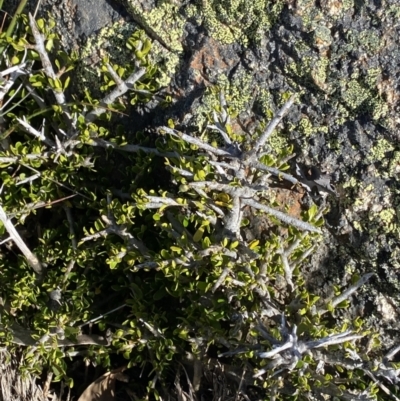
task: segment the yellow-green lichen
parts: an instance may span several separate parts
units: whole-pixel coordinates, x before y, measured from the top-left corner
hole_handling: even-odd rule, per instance
[[[343,5],[343,9],[347,11],[348,10],[350,10],[354,8],[354,0],[343,0],[342,5]]]
[[[201,16],[201,20],[211,36],[222,43],[227,44],[238,42],[246,46],[251,42],[259,43],[270,28],[275,19],[280,13],[283,7],[284,3],[280,1],[255,0],[250,2],[243,0],[203,0],[195,5],[190,5],[185,10],[188,16]]]
[[[321,58],[317,60],[312,68],[311,73],[311,75],[315,84],[321,89],[325,91],[329,91],[329,86],[326,84],[327,74],[329,66],[329,59],[326,57],[321,57]]]
[[[289,145],[288,138],[287,138],[280,132],[274,131],[274,132],[270,137],[268,141],[268,143],[274,154],[280,154],[283,150],[288,149]]]
[[[108,57],[111,62],[121,65],[125,65],[132,62],[132,52],[128,51],[126,44],[127,40],[135,29],[138,29],[135,25],[118,22],[113,25],[102,29],[95,35],[90,36],[84,45],[80,50],[80,58],[82,61],[76,70],[76,84],[80,87],[90,88],[92,95],[97,97],[101,96],[100,89],[102,82],[100,68],[95,68],[104,57]]]
[[[374,32],[369,30],[365,30],[360,33],[358,37],[359,42],[369,54],[374,54],[380,49],[381,45],[381,40],[378,34]]]
[[[138,22],[146,31],[152,39],[156,39],[163,45],[169,49],[178,53],[182,52],[182,40],[184,29],[185,20],[181,16],[177,6],[168,2],[161,2],[158,6],[151,9],[145,9],[139,0],[123,0],[122,2],[127,6],[128,10],[136,22]]]
[[[393,220],[396,215],[395,210],[392,208],[388,208],[383,210],[378,215],[380,220],[385,224],[389,225]]]
[[[331,45],[333,39],[331,34],[331,30],[326,26],[321,24],[318,24],[314,30],[313,41],[314,46],[321,48],[326,47]]]
[[[367,76],[366,81],[365,79],[367,85],[372,88],[375,88],[379,77],[380,77],[382,73],[382,69],[380,68],[369,68],[367,72]]]
[[[391,15],[395,18],[400,19],[400,6],[396,4],[394,4],[389,6],[387,11],[387,15]]]
[[[346,182],[343,184],[343,188],[355,188],[358,184],[357,179],[354,177],[350,177],[350,179]]]
[[[368,163],[369,162],[374,162],[378,161],[383,163],[388,156],[388,153],[394,150],[393,146],[390,142],[383,138],[377,140],[377,142],[375,146],[371,148],[370,152],[367,158]]]
[[[251,83],[252,79],[251,75],[243,73],[230,80],[226,75],[221,74],[218,78],[217,84],[215,88],[208,90],[202,100],[202,104],[196,109],[195,124],[199,127],[203,127],[206,122],[210,120],[210,116],[212,116],[213,111],[220,109],[220,91],[223,92],[229,106],[229,114],[235,116],[247,110],[249,104],[253,96]]]
[[[98,33],[89,37],[86,43],[82,48],[80,53],[80,57],[83,61],[77,70],[79,84],[89,88],[94,96],[100,96],[99,91],[101,83],[101,74],[99,69],[93,68],[99,61],[105,57],[109,58],[111,63],[117,64],[121,66],[132,64],[134,56],[133,52],[127,48],[127,41],[134,31],[137,31],[139,27],[136,23],[128,23],[119,22],[109,27],[105,27]],[[158,41],[153,40],[151,50],[149,56],[149,61],[159,69],[155,80],[161,88],[167,86],[179,63],[179,55],[164,48]],[[145,39],[152,40],[144,31],[140,31],[144,41]]]
[[[397,177],[400,173],[400,151],[395,151],[390,159],[389,163],[388,174],[389,177]]]
[[[306,137],[307,138],[318,132],[323,132],[327,133],[328,131],[328,127],[324,126],[313,126],[312,122],[306,117],[304,117],[300,120],[298,128],[302,135]]]
[[[368,90],[363,87],[358,81],[353,79],[346,84],[344,88],[342,97],[347,106],[352,110],[355,110],[360,107],[360,105],[368,99],[369,95]]]
[[[354,228],[360,232],[363,232],[364,231],[362,226],[360,222],[358,221],[354,221],[353,224]]]

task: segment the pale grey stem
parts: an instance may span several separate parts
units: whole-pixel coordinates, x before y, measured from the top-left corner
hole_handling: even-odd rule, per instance
[[[364,275],[363,275],[359,280],[340,295],[335,298],[331,301],[333,307],[337,306],[339,304],[343,301],[347,299],[354,293],[371,278],[374,274],[375,273],[369,273]]]
[[[348,341],[352,341],[363,338],[365,336],[361,335],[353,335],[349,333],[351,332],[345,332],[337,335],[333,335],[329,337],[326,337],[320,340],[312,341],[306,343],[307,349],[317,348],[322,347],[327,347],[325,346],[340,344]]]
[[[285,274],[285,278],[289,287],[290,287],[291,292],[293,292],[295,287],[294,286],[292,279],[292,269],[289,264],[289,262],[285,253],[282,248],[281,252],[280,250],[280,255],[284,272]]]
[[[43,98],[38,95],[37,91],[29,82],[25,82],[24,85],[27,90],[32,97],[43,111],[47,106]]]
[[[304,252],[298,260],[295,261],[296,265],[298,265],[302,262],[314,251],[315,247],[316,246],[312,246]]]
[[[224,91],[220,91],[219,98],[221,107],[221,111],[220,113],[221,117],[221,121],[224,123],[229,123],[230,118],[226,110],[227,108],[227,104],[225,96],[223,92]]]
[[[57,340],[57,347],[69,346],[92,345],[109,345],[108,341],[104,337],[97,335],[87,335],[83,334],[77,336],[76,340],[60,339]],[[26,346],[37,346],[37,341],[32,338],[33,331],[27,330],[18,325],[15,322],[11,327],[3,328],[0,324],[0,329],[5,330],[9,330],[13,336],[12,342],[19,345]],[[42,345],[46,348],[51,348],[55,345],[51,344],[46,345]]]
[[[132,234],[128,232],[126,227],[118,225],[115,221],[113,217],[110,222],[107,217],[103,215],[101,217],[103,221],[110,225],[110,232],[115,234],[126,241],[129,247],[132,249],[138,250],[143,256],[149,255],[149,251],[147,247],[140,241],[135,238]]]
[[[42,158],[43,159],[47,159],[54,153],[50,152],[42,152],[44,153],[36,154],[28,154],[23,156],[10,156],[0,157],[0,163],[16,163],[20,162],[22,158],[30,160],[34,160]]]
[[[226,215],[225,214],[222,210],[222,209],[217,206],[210,203],[207,203],[207,206],[212,210],[218,215],[222,218]]]
[[[256,142],[252,150],[253,152],[258,153],[260,149],[264,146],[266,142],[277,126],[293,104],[296,97],[296,95],[292,95],[288,101],[284,104],[277,114],[268,125],[266,129]]]
[[[365,373],[382,389],[385,393],[391,397],[396,401],[400,401],[400,399],[395,395],[379,380],[373,375],[373,373],[368,370],[364,369],[363,368],[364,373]]]
[[[147,205],[146,203],[146,208],[154,208],[154,205],[160,205],[156,207],[167,206],[180,206],[182,207],[186,206],[176,202],[174,199],[167,197],[147,196],[144,197],[150,201]],[[153,205],[153,207],[147,206],[148,205]]]
[[[128,305],[124,304],[118,307],[113,309],[113,310],[107,312],[82,324],[78,326],[79,328],[83,327],[87,325],[95,322],[110,314],[115,312],[124,307]]]
[[[155,327],[146,321],[142,318],[137,319],[157,338],[164,338],[165,340],[165,337],[161,331],[161,330]]]
[[[226,277],[227,277],[231,270],[230,268],[224,268],[224,269],[221,274],[217,281],[212,288],[211,292],[212,290],[213,294],[223,283]]]
[[[265,368],[258,370],[257,373],[256,372],[253,376],[253,378],[257,378],[265,374],[269,369],[270,368],[266,369],[268,368]]]
[[[298,184],[302,184],[296,178],[291,175],[272,167],[269,167],[257,161],[253,161],[250,159],[249,161],[245,161],[245,165],[255,168],[262,171],[265,171],[279,178],[285,179],[286,181],[290,182],[295,185]]]
[[[68,264],[66,270],[64,274],[63,283],[64,287],[66,283],[67,283],[69,274],[70,274],[74,267],[76,262],[73,258]]]
[[[205,199],[209,199],[209,197],[205,191],[199,187],[192,187],[200,196],[201,198]]]
[[[236,279],[233,279],[232,277],[231,282],[231,283],[237,285],[235,286],[244,287],[246,286],[246,284]]]
[[[206,215],[206,214],[199,211],[197,211],[196,214],[201,217],[205,220],[209,221],[211,225],[215,226],[216,225],[218,221],[216,216],[210,215]]]
[[[17,182],[15,185],[18,186],[22,185],[26,183],[28,183],[33,184],[31,183],[42,175],[40,174],[35,174],[22,180]]]
[[[5,239],[0,242],[0,246],[4,244],[5,243],[10,242],[8,241],[12,241],[12,237],[9,237]]]
[[[371,278],[374,274],[375,273],[370,273],[363,275],[356,283],[352,285],[346,290],[341,294],[333,299],[331,301],[332,306],[335,307],[339,304],[347,299],[354,293]],[[328,311],[324,308],[321,308],[316,312],[322,315]]]
[[[28,122],[25,116],[24,115],[22,119],[17,117],[16,119],[25,130],[26,132],[35,137],[44,143],[48,146],[52,148],[55,148],[55,143],[44,135],[44,132],[40,132],[31,126]]]
[[[293,226],[299,229],[316,233],[321,234],[321,230],[314,226],[308,223],[295,218],[264,205],[251,199],[242,199],[242,203],[243,203],[272,215],[280,220],[285,223]]]
[[[72,216],[71,210],[64,202],[63,207],[63,208],[66,214],[68,223],[69,225],[69,230],[71,238],[72,246],[74,250],[76,250],[78,245],[77,244],[76,236],[74,228],[74,222]]]
[[[194,182],[187,184],[193,188],[204,188],[210,190],[216,190],[227,193],[233,197],[237,197],[238,196],[242,198],[252,198],[256,196],[257,190],[245,186],[239,187],[234,187],[230,185],[217,182],[209,181],[202,181],[200,182]]]
[[[218,156],[222,156],[233,157],[230,153],[224,150],[218,148],[214,148],[214,147],[204,142],[197,138],[192,137],[186,134],[180,132],[174,129],[169,128],[164,126],[165,127],[161,127],[161,130],[175,137],[183,139],[185,142],[198,146],[199,148],[207,151]]]
[[[306,235],[305,233],[302,233],[300,237],[301,238],[296,238],[294,242],[287,248],[284,250],[284,254],[288,257],[292,254],[291,253],[295,251],[296,249],[300,244],[302,240]]]
[[[20,64],[12,66],[2,71],[0,71],[0,76],[2,77],[6,76],[15,72],[19,72],[23,75],[27,73],[26,72],[22,70],[31,62],[25,62]],[[2,91],[4,88],[4,86],[2,86],[1,89]],[[13,82],[15,82],[14,80]]]
[[[133,73],[124,81],[119,80],[115,89],[113,90],[100,101],[100,107],[95,108],[86,115],[86,121],[91,122],[95,120],[98,116],[104,113],[104,109],[111,104],[112,104],[119,98],[131,89],[136,82],[146,74],[146,68],[141,68]]]
[[[216,123],[215,125],[208,125],[207,128],[210,129],[218,131],[221,135],[225,143],[229,145],[233,143],[232,142],[228,135],[224,130],[220,123]]]
[[[173,173],[177,173],[182,176],[184,177],[188,177],[193,178],[194,176],[193,172],[179,168],[170,166],[167,166],[165,167]]]
[[[109,226],[108,228],[98,232],[91,235],[89,235],[81,239],[80,242],[85,242],[93,240],[97,240],[98,238],[103,237],[105,238],[108,234],[112,232],[112,230]]]
[[[45,74],[50,78],[54,80],[58,78],[54,71],[53,67],[49,58],[42,35],[39,31],[37,27],[36,22],[33,17],[31,13],[29,13],[29,24],[31,28],[36,43],[35,48],[39,54],[43,67]],[[54,89],[51,89],[55,97],[58,104],[61,105],[65,105],[66,101],[64,93],[61,90],[60,92]]]
[[[178,157],[182,157],[178,153],[174,152],[164,152],[166,153],[161,152],[155,148],[144,147],[137,145],[129,144],[121,146],[99,138],[92,138],[88,141],[91,146],[98,146],[107,149],[109,148],[112,149],[132,153],[136,153],[141,151],[147,154],[152,154],[163,157],[167,157],[171,158]]]
[[[9,103],[13,102],[12,101],[18,94],[22,88],[23,86],[21,83],[16,90],[14,92],[7,100],[2,106],[0,109],[1,111],[5,109]],[[7,109],[5,112],[0,114],[1,118],[2,117],[6,114],[4,113],[8,113],[11,111],[15,108],[19,106],[29,95],[29,93],[28,93],[18,101]]]
[[[385,355],[384,360],[390,361],[400,350],[400,345],[397,346],[393,348]]]
[[[239,196],[232,196],[232,207],[228,214],[224,218],[224,232],[233,234],[236,237],[238,237],[240,229],[241,217],[241,204]]]
[[[23,63],[23,64],[15,66],[3,71],[4,72],[0,72],[0,75],[3,77],[9,74],[10,74],[8,80],[3,83],[4,84],[0,86],[0,100],[1,102],[14,84],[18,77],[22,75],[26,75],[28,72],[24,71],[23,69],[27,64],[28,63]]]
[[[104,65],[106,65],[107,70],[111,76],[112,78],[115,82],[117,86],[124,85],[124,82],[119,76],[116,72],[111,66],[108,62]]]
[[[3,224],[17,246],[26,258],[29,264],[35,272],[40,276],[43,274],[43,268],[39,260],[30,250],[24,242],[15,228],[13,224],[6,214],[2,206],[0,206],[0,219]]]
[[[257,354],[260,358],[271,358],[283,351],[292,347],[293,346],[293,342],[291,341],[289,341],[282,345],[278,346],[277,346],[270,351],[265,352],[261,352]]]
[[[237,166],[233,166],[232,164],[224,162],[219,162],[210,160],[209,163],[214,166],[219,166],[223,168],[228,170],[230,169],[234,171],[240,170],[238,169],[241,167]]]

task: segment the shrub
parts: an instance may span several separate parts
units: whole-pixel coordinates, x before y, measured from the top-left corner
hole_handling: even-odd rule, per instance
[[[122,355],[129,368],[138,365],[149,371],[149,390],[155,395],[166,383],[168,370],[187,356],[203,365],[211,345],[223,356],[234,356],[232,365],[251,364],[253,371],[245,384],[256,383],[272,399],[308,399],[325,394],[345,399],[373,399],[381,387],[373,378],[378,374],[394,380],[398,372],[386,360],[374,367],[359,340],[368,334],[359,320],[348,322],[334,318],[323,320],[323,316],[348,305],[347,298],[371,276],[360,277],[353,286],[328,302],[306,291],[300,268],[321,238],[324,211],[315,205],[302,213],[302,219],[288,215],[274,199],[277,184],[284,181],[295,187],[309,187],[287,172],[293,149],[268,149],[268,139],[297,98],[283,93],[281,108],[265,129],[252,133],[235,132],[224,93],[204,132],[190,135],[173,120],[155,129],[157,136],[142,132],[127,133],[122,127],[120,115],[156,98],[158,69],[149,60],[151,44],[142,31],[135,32],[128,41],[133,59],[132,65],[122,66],[105,57],[101,63],[103,99],[93,98],[88,88],[84,93],[67,93],[78,57],[62,51],[52,30],[54,23],[21,16],[17,31],[0,35],[0,46],[4,47],[1,77],[1,202],[0,211],[2,246],[0,257],[1,286],[1,342],[12,351],[21,350],[21,369],[27,374],[51,373],[54,380],[74,385],[70,360],[81,359],[110,369],[114,355]],[[244,230],[257,216],[265,221],[266,229],[257,237],[247,238]],[[199,378],[193,377],[195,388],[199,390]],[[158,96],[160,107],[166,102]]]

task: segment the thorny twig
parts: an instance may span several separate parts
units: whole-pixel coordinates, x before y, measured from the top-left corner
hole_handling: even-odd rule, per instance
[[[263,211],[271,215],[288,224],[300,229],[300,230],[304,230],[320,234],[321,230],[310,224],[306,222],[302,221],[262,204],[251,199],[243,199],[242,202],[247,205]]]
[[[146,68],[140,68],[129,76],[125,81],[118,79],[116,88],[103,98],[99,105],[102,107],[96,107],[86,115],[86,121],[91,122],[95,120],[98,116],[104,113],[104,106],[110,105],[132,88],[135,83],[146,74]]]
[[[293,104],[296,98],[296,95],[292,95],[289,100],[285,103],[267,127],[264,132],[255,143],[251,153],[256,153],[260,151],[267,141],[272,133]]]
[[[14,242],[26,258],[28,263],[39,277],[44,273],[43,268],[41,263],[39,259],[32,253],[19,234],[11,221],[8,217],[2,206],[0,204],[0,220],[12,238]]]
[[[31,28],[36,44],[34,47],[39,54],[43,67],[45,74],[55,82],[58,78],[55,73],[46,49],[42,34],[39,31],[34,18],[30,12],[29,15],[29,24]],[[64,116],[68,123],[71,127],[75,128],[75,123],[66,105],[66,99],[63,91],[58,91],[52,88],[52,91],[58,104],[63,108]]]
[[[335,307],[342,302],[346,300],[354,293],[371,278],[374,274],[375,273],[368,273],[364,275],[363,275],[359,280],[338,296],[331,300],[330,302],[333,308],[334,307]],[[321,308],[317,310],[317,313],[321,315],[329,311],[325,308]]]

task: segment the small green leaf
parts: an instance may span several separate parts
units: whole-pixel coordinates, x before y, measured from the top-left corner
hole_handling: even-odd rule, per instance
[[[202,238],[204,233],[204,226],[201,226],[196,232],[193,237],[193,241],[195,242],[199,242]]]

